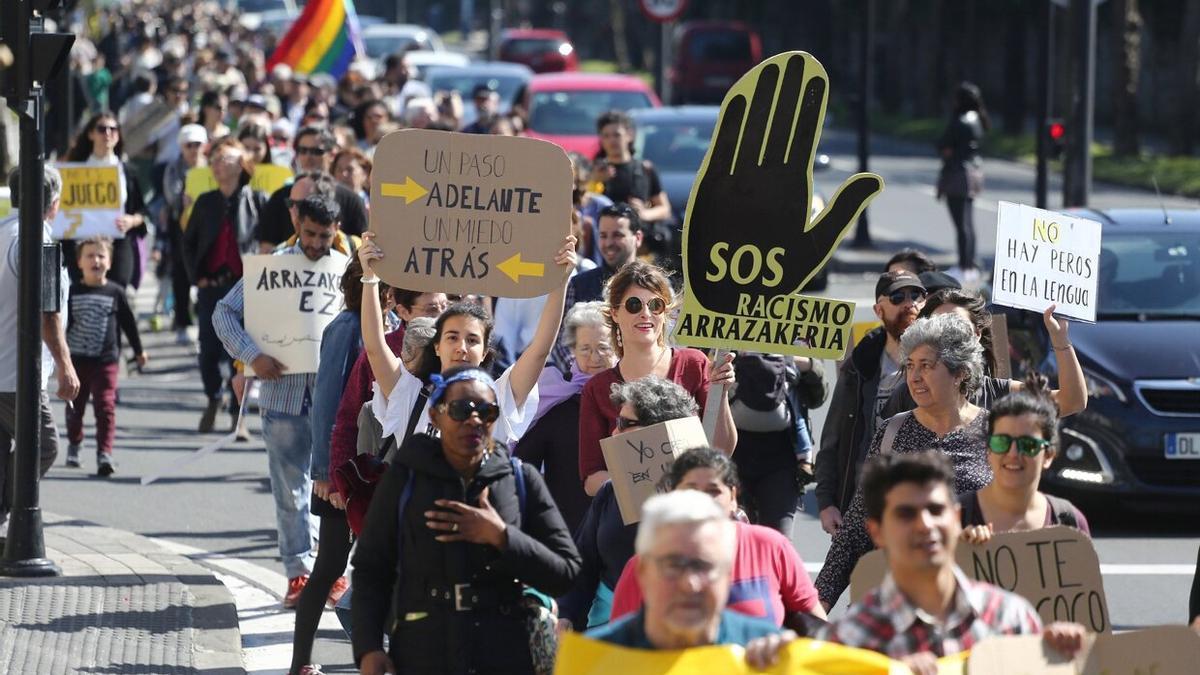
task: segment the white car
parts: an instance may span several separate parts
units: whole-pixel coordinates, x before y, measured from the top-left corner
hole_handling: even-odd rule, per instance
[[[433,29],[413,24],[377,24],[363,27],[362,39],[368,57],[375,61],[383,61],[388,56],[401,51],[412,45],[416,45],[419,49],[434,52],[445,52],[445,47],[439,35]]]

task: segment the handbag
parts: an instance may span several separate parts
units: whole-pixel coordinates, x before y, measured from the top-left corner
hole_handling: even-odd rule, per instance
[[[370,402],[364,404],[359,415],[359,454],[334,470],[339,485],[344,487],[345,512],[348,525],[355,536],[360,536],[375,487],[386,471],[389,463],[398,448],[394,434],[382,439],[382,427],[371,411]],[[428,396],[427,392],[422,388],[411,412],[404,438],[411,436]],[[375,447],[381,438],[383,443]]]

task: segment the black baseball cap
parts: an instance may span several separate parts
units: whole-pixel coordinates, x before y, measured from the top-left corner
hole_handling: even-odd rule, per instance
[[[892,292],[906,288],[916,288],[925,291],[926,287],[922,282],[921,278],[911,272],[904,270],[881,273],[875,288],[875,297],[889,296]]]
[[[948,274],[938,271],[923,272],[919,276],[921,281],[930,295],[944,289],[961,289],[962,285],[958,280]]]

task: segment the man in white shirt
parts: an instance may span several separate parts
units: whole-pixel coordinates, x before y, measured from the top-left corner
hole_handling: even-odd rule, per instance
[[[0,525],[6,523],[11,506],[10,482],[8,475],[15,432],[18,355],[19,241],[19,218],[13,217],[0,224],[0,324]],[[64,330],[66,320],[62,313],[43,313],[41,321],[42,351],[42,372],[39,421],[40,433],[40,474],[45,475],[57,456],[58,436],[45,388],[51,368],[57,374],[57,397],[70,401],[77,397],[79,382],[71,361]],[[52,242],[50,225],[58,211],[63,182],[57,170],[46,164],[44,175],[43,198],[43,242]],[[19,210],[20,194],[20,166],[10,173],[8,181],[13,208]],[[65,313],[69,283],[65,270],[60,270],[60,305]]]

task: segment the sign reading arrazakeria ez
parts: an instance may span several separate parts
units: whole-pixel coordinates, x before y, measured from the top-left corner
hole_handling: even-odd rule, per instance
[[[543,295],[561,283],[561,276],[553,272],[555,256],[570,228],[572,173],[569,159],[559,146],[535,139],[412,129],[388,133],[377,146],[372,173],[370,227],[386,257],[374,265],[377,272],[387,283],[402,288],[519,298]]]

